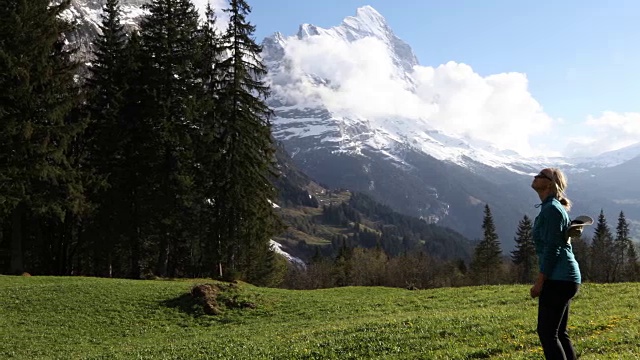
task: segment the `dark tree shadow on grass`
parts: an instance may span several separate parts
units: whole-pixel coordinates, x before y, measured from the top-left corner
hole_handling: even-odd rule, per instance
[[[193,316],[198,317],[205,315],[202,306],[198,300],[194,298],[191,294],[187,293],[175,298],[162,301],[160,303],[163,307],[174,308],[182,312]]]

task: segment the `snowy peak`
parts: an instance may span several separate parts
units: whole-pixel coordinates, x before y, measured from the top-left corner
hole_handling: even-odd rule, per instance
[[[386,21],[382,15],[370,6],[365,6],[357,9],[355,16],[350,16],[344,19],[341,25],[328,29],[324,29],[308,23],[300,25],[297,35],[297,39],[304,39],[308,37],[324,34],[331,34],[336,35],[348,41],[352,41],[372,36],[382,40],[385,40],[390,37],[394,36]]]
[[[301,24],[299,28],[297,35],[298,40],[299,39],[303,39],[311,36],[320,35],[320,32],[319,32],[317,27],[313,25],[309,24]]]
[[[357,33],[364,34],[381,38],[388,36],[390,30],[384,17],[371,6],[366,6],[356,9],[356,16],[351,16],[344,19],[343,26],[352,30]]]
[[[395,35],[383,16],[371,6],[364,6],[357,9],[355,16],[347,16],[340,25],[327,29],[322,28],[311,24],[305,23],[300,26],[295,38],[301,41],[306,41],[315,36],[322,36],[334,39],[335,41],[351,43],[365,39],[375,39],[385,44],[391,53],[393,62],[404,72],[409,72],[413,71],[413,67],[418,64],[418,60],[410,46]],[[273,43],[274,39],[278,34],[277,33],[264,40]]]
[[[324,147],[340,152],[359,153],[366,148],[383,153],[388,158],[401,163],[402,154],[407,147],[417,149],[438,159],[461,162],[467,157],[496,167],[517,158],[517,154],[498,154],[486,145],[434,128],[428,119],[438,105],[421,101],[416,92],[415,68],[418,62],[410,46],[395,35],[382,15],[370,6],[358,8],[355,15],[347,17],[340,25],[327,29],[303,23],[295,36],[285,37],[278,32],[263,41],[263,56],[269,71],[269,80],[272,90],[270,105],[275,109],[274,136],[297,147],[311,149]]]
[[[570,159],[572,163],[578,164],[581,168],[586,169],[597,167],[611,167],[616,166],[640,156],[640,142],[617,150],[615,150],[606,152],[594,157],[588,157],[574,158]]]
[[[356,10],[356,16],[355,18],[372,23],[376,22],[381,23],[386,25],[386,21],[382,15],[370,5],[366,5],[361,7]]]
[[[396,36],[384,17],[370,5],[356,9],[355,16],[348,16],[337,26],[325,29],[305,22],[294,37],[276,33],[264,40],[262,54],[269,71],[267,79],[272,90],[269,104],[275,110],[274,137],[300,149],[328,148],[337,152],[361,153],[363,149],[384,153],[388,157],[400,163],[404,149],[418,150],[439,160],[450,161],[466,167],[474,162],[519,173],[527,173],[549,162],[567,164],[566,159],[528,158],[489,141],[497,136],[487,135],[489,127],[477,126],[485,121],[501,126],[514,124],[514,114],[522,118],[522,122],[547,121],[538,104],[528,93],[526,77],[514,73],[483,77],[473,71],[469,65],[452,62],[435,67],[420,66],[410,46]],[[526,112],[522,115],[511,103],[525,104]],[[512,90],[518,92],[516,97],[511,95]]]

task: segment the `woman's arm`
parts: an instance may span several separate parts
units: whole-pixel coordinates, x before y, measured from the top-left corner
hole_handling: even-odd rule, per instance
[[[558,261],[560,254],[562,245],[564,242],[563,219],[563,215],[561,211],[555,207],[551,206],[544,210],[546,211],[541,215],[545,216],[544,226],[542,229],[541,237],[544,244],[544,250],[542,256],[541,267],[540,272],[547,277],[549,277],[553,271]]]
[[[530,291],[531,298],[535,298],[540,295],[545,280],[550,276],[558,261],[561,250],[562,240],[564,239],[563,222],[563,216],[560,210],[554,207],[549,207],[540,215],[545,218],[542,223],[541,236],[541,240],[543,243],[543,250],[540,262],[540,271],[536,280]]]

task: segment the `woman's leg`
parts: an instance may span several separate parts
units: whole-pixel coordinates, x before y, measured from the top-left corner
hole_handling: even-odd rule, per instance
[[[564,351],[566,359],[573,360],[577,359],[576,353],[568,334],[567,327],[570,305],[570,300],[567,304],[566,309],[562,318],[558,332],[558,337]]]
[[[571,282],[561,281],[547,280],[544,284],[539,300],[538,315],[538,333],[546,359],[572,360],[576,358],[575,351],[568,336],[567,327],[570,300],[576,295],[579,285]]]
[[[567,303],[562,301],[557,297],[557,293],[550,291],[546,292],[543,290],[539,300],[538,315],[538,323],[537,330],[546,360],[567,360],[565,352],[558,336],[558,331],[567,309]]]

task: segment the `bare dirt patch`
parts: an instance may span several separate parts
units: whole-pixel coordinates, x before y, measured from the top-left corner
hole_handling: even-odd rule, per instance
[[[205,314],[210,315],[218,315],[222,313],[224,308],[230,309],[245,308],[256,308],[255,303],[241,299],[238,287],[234,282],[229,284],[202,284],[194,286],[191,290],[190,294],[197,304],[201,306]]]

